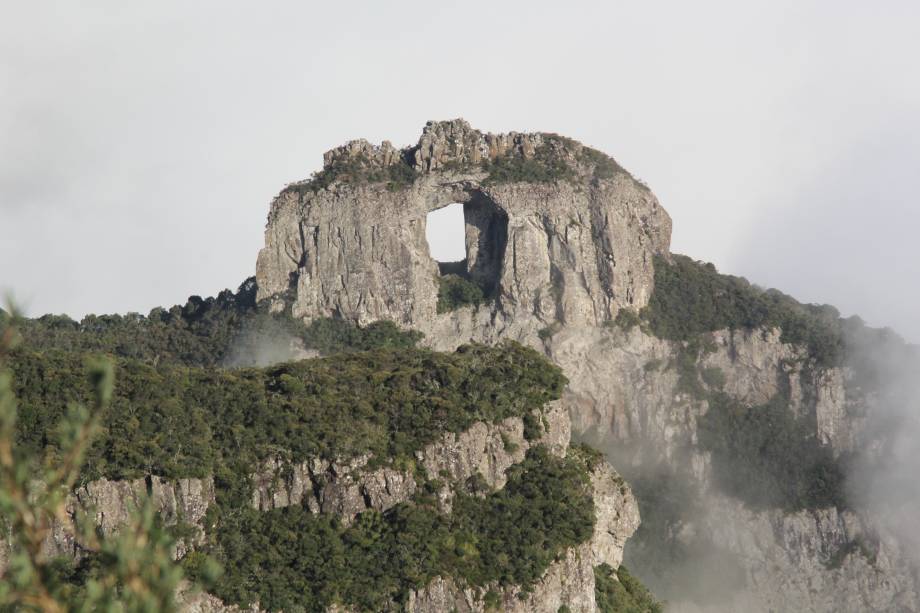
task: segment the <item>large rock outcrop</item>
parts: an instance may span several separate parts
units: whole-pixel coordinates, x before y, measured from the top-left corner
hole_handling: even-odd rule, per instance
[[[609,464],[602,462],[591,472],[591,482],[596,510],[596,523],[593,537],[589,542],[567,551],[564,557],[551,565],[530,592],[522,594],[520,589],[514,586],[503,588],[497,585],[491,587],[498,595],[501,604],[499,610],[508,613],[556,613],[565,607],[573,613],[592,613],[597,611],[594,567],[605,563],[617,568],[622,560],[623,546],[639,525],[638,505],[629,487]],[[484,593],[489,587],[477,589],[459,586],[452,579],[438,578],[424,588],[411,594],[407,608],[410,613],[437,613],[455,610],[459,613],[484,613],[490,610],[484,599]]]
[[[258,296],[305,319],[339,315],[363,324],[385,318],[429,332],[450,324],[451,316],[437,313],[439,266],[431,257],[425,234],[427,213],[452,203],[464,203],[467,250],[464,273],[479,284],[493,300],[478,318],[481,327],[528,325],[534,330],[556,320],[573,324],[597,324],[611,319],[621,307],[644,307],[652,289],[652,255],[668,251],[671,221],[650,191],[604,155],[571,140],[548,134],[482,134],[461,120],[428,123],[417,146],[397,151],[388,142],[376,147],[358,140],[326,153],[324,170],[311,181],[287,187],[272,203],[265,243],[257,262]],[[520,180],[535,175],[538,181]]]
[[[681,345],[649,336],[637,327],[627,332],[616,328],[581,330],[565,327],[546,342],[545,350],[570,378],[564,399],[572,409],[574,433],[613,454],[622,472],[639,474],[649,466],[663,466],[690,480],[697,508],[688,508],[680,519],[678,539],[705,539],[731,559],[738,574],[721,581],[719,598],[702,606],[689,602],[671,602],[673,611],[920,611],[920,575],[916,553],[881,518],[863,510],[841,511],[833,507],[789,512],[782,509],[754,510],[720,492],[708,453],[699,447],[697,422],[709,409],[706,401],[678,391],[679,372],[675,364]],[[746,405],[761,405],[780,393],[788,394],[790,410],[816,423],[816,437],[839,455],[867,445],[865,395],[849,384],[855,374],[847,367],[816,369],[809,367],[803,348],[783,343],[777,330],[717,331],[709,336],[711,350],[700,359],[700,368],[717,368],[723,373],[726,392]]]
[[[414,613],[440,613],[447,611],[478,613],[496,609],[485,598],[490,591],[500,599],[500,610],[510,613],[540,612],[555,613],[564,606],[574,613],[596,612],[594,567],[603,563],[618,567],[622,560],[624,545],[640,524],[638,504],[629,486],[608,463],[600,461],[590,471],[590,486],[595,508],[595,529],[590,540],[568,551],[550,566],[528,593],[522,594],[519,587],[494,584],[476,587],[462,585],[448,577],[438,577],[423,588],[410,593],[405,610]],[[315,462],[292,466],[273,460],[252,476],[255,487],[253,505],[263,510],[301,503],[315,512],[337,514],[347,523],[355,514],[371,509],[382,511],[409,499],[416,486],[412,475],[390,468],[366,469],[367,457],[350,462]],[[542,444],[553,454],[564,456],[569,448],[571,430],[568,407],[557,400],[546,407],[541,417],[543,435],[530,441],[525,437],[523,419],[514,416],[495,424],[477,422],[461,433],[447,433],[417,453],[416,461],[430,475],[436,475],[447,482],[439,495],[443,513],[450,513],[451,492],[476,474],[490,490],[498,490],[505,486],[507,469],[524,459],[528,448]],[[178,593],[179,606],[182,611],[209,613],[261,611],[257,604],[245,609],[224,603],[214,596],[184,587]],[[376,488],[386,481],[399,484],[382,495]],[[328,613],[350,613],[352,609],[336,605]]]

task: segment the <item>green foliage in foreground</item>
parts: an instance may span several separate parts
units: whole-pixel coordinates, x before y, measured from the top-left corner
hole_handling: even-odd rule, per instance
[[[296,462],[318,457],[345,459],[369,452],[380,462],[408,456],[446,431],[461,432],[477,421],[492,422],[537,411],[547,402],[558,398],[566,381],[560,369],[532,350],[511,342],[494,347],[465,346],[450,354],[420,349],[385,349],[289,363],[261,369],[215,370],[121,360],[117,364],[117,383],[113,400],[103,417],[103,431],[89,452],[84,478],[136,478],[150,473],[171,478],[221,476],[230,465],[252,466],[267,456],[282,455]],[[57,455],[60,451],[52,432],[68,402],[87,397],[82,357],[64,352],[33,353],[21,351],[11,357],[22,408],[17,442],[36,454]]]
[[[810,356],[818,366],[836,366],[843,360],[844,339],[838,311],[830,306],[804,305],[776,290],[760,290],[742,278],[719,274],[713,265],[698,263],[685,256],[673,255],[671,262],[661,256],[654,257],[655,286],[648,305],[642,312],[650,331],[660,338],[687,341],[714,330],[766,327],[779,327],[782,332],[781,341],[806,346]]]
[[[110,363],[98,362],[91,365],[87,384],[92,408],[73,403],[55,428],[55,440],[61,452],[59,461],[42,463],[34,450],[16,443],[16,429],[19,413],[6,360],[17,336],[5,320],[0,325],[0,520],[6,540],[3,544],[5,561],[4,573],[0,581],[0,609],[7,611],[41,611],[51,613],[70,611],[120,611],[125,612],[172,611],[174,591],[182,577],[182,570],[171,558],[172,539],[159,525],[149,500],[116,536],[97,533],[92,519],[79,509],[75,514],[67,508],[67,498],[79,474],[86,451],[99,428],[99,421],[112,395],[112,369]],[[44,544],[56,521],[58,529],[90,552],[81,563],[48,557]]]
[[[595,580],[595,593],[598,610],[602,613],[663,613],[663,607],[637,578],[632,576],[622,564],[616,571],[607,564],[602,564],[594,568]]]
[[[723,393],[711,394],[709,411],[699,419],[699,438],[702,448],[711,452],[715,476],[726,491],[756,508],[779,506],[791,511],[807,508],[845,507],[845,471],[841,461],[835,459],[831,449],[816,441],[814,421],[796,417],[780,395],[761,406],[744,407]]]
[[[461,307],[470,305],[477,306],[484,301],[484,293],[481,287],[472,281],[456,274],[447,274],[438,277],[439,289],[438,293],[437,312],[442,313],[454,310]]]
[[[147,317],[136,313],[124,315],[87,315],[80,323],[65,316],[50,315],[19,321],[18,326],[27,347],[33,350],[58,350],[99,353],[156,363],[166,362],[194,366],[228,366],[254,364],[253,356],[268,351],[273,361],[283,360],[292,339],[299,339],[307,347],[325,354],[388,347],[412,347],[422,337],[419,332],[402,330],[390,321],[376,322],[362,329],[341,319],[319,319],[307,325],[286,315],[269,313],[264,305],[257,305],[255,279],[251,278],[242,284],[235,294],[226,289],[215,298],[190,297],[185,305],[153,309]]]
[[[595,520],[588,475],[584,464],[575,459],[559,459],[539,446],[529,451],[525,461],[509,469],[507,486],[482,498],[458,493],[450,515],[441,515],[424,501],[400,505],[384,513],[364,512],[350,528],[344,528],[330,515],[313,515],[298,506],[262,513],[246,508],[224,518],[218,531],[216,552],[227,571],[214,592],[226,601],[243,604],[256,600],[267,609],[321,611],[337,600],[364,611],[383,611],[388,601],[405,602],[409,590],[420,588],[439,575],[451,576],[477,587],[493,582],[530,588],[561,553],[591,537]]]

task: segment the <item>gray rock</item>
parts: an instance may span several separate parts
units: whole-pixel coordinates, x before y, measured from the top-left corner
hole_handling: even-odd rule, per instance
[[[311,189],[307,183],[284,191],[273,201],[264,243],[257,262],[258,299],[271,299],[276,308],[284,308],[287,293],[293,292],[292,315],[306,319],[338,315],[364,324],[385,318],[426,331],[448,325],[453,315],[436,313],[438,266],[431,257],[425,235],[426,213],[455,202],[463,203],[466,220],[467,265],[470,276],[495,290],[495,302],[484,308],[490,319],[501,319],[507,327],[535,315],[543,322],[598,323],[611,319],[621,307],[640,308],[646,304],[652,287],[652,255],[668,251],[671,221],[649,190],[623,171],[599,178],[592,173],[595,163],[580,143],[545,134],[484,135],[461,120],[428,123],[416,148],[402,150],[418,174],[414,182],[394,188],[384,182],[334,182],[324,188]],[[572,179],[540,183],[489,183],[480,162],[506,155],[530,160],[538,150],[572,169]],[[337,162],[365,163],[384,170],[399,159],[388,142],[378,148],[358,140],[325,154],[327,171]]]

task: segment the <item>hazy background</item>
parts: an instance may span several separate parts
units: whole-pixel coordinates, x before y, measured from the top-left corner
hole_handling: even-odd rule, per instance
[[[920,261],[915,246],[920,220],[915,194],[920,193],[920,2],[493,2],[309,3],[158,2],[141,8],[114,1],[4,3],[0,28],[0,289],[12,290],[30,314],[147,311],[154,306],[183,302],[189,294],[211,295],[252,275],[270,200],[285,183],[307,177],[322,164],[322,152],[351,138],[414,144],[426,120],[463,116],[482,131],[556,131],[608,152],[650,185],[674,219],[673,250],[714,262],[720,269],[778,288],[803,300],[835,303],[845,314],[859,313],[873,325],[892,325],[912,341],[920,341]]]

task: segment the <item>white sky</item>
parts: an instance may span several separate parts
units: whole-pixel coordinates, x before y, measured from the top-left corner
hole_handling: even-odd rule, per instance
[[[141,311],[234,287],[253,272],[269,202],[285,183],[306,177],[321,165],[323,151],[354,137],[414,144],[426,120],[464,117],[479,129],[498,132],[543,130],[565,134],[609,153],[650,185],[674,219],[673,249],[809,301],[829,302],[920,342],[920,260],[915,247],[920,220],[916,199],[920,189],[920,2],[835,2],[403,2],[267,3],[162,1],[139,6],[113,0],[78,2],[4,2],[0,27],[0,288],[11,290],[30,314]]]
[[[465,222],[463,205],[458,202],[428,213],[426,223],[426,236],[429,246],[431,257],[439,262],[453,262],[462,260],[466,257],[465,234]]]

